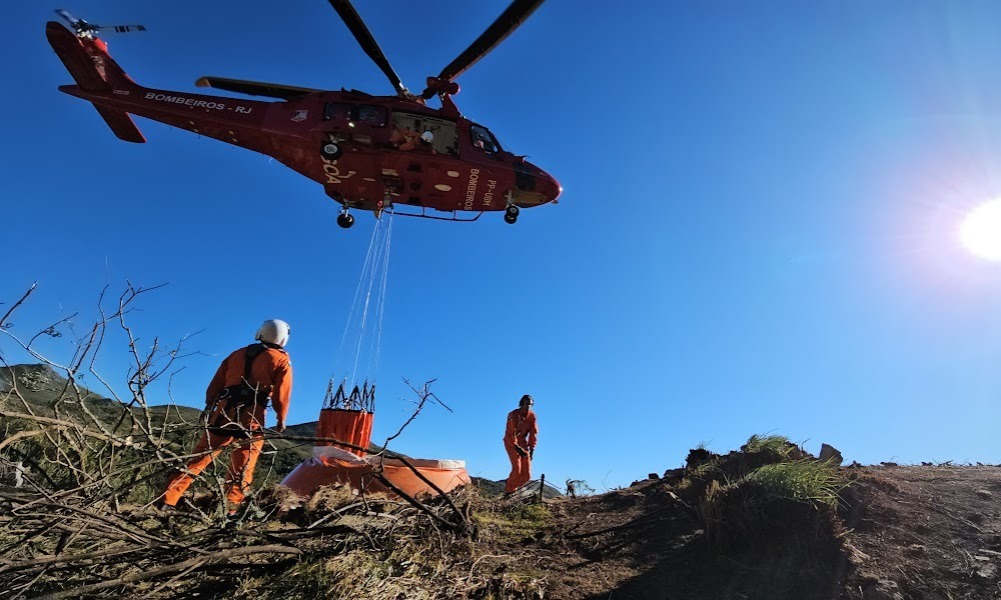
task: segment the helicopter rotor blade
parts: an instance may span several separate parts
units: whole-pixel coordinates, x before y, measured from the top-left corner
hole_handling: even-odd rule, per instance
[[[63,9],[56,9],[54,12],[67,22],[78,34],[82,34],[87,33],[91,34],[100,28],[98,25],[91,24],[84,20],[75,18],[67,11]]]
[[[406,96],[408,91],[382,51],[378,44],[349,0],[327,0],[339,15],[360,45],[363,50],[376,64],[388,78],[400,96]]]
[[[209,87],[250,95],[272,97],[287,100],[298,98],[322,90],[277,84],[250,81],[207,76],[198,79],[194,84],[199,87]]]
[[[444,68],[438,76],[438,80],[450,82],[463,73],[500,43],[524,22],[544,0],[513,0],[506,10],[463,52]],[[424,99],[431,99],[438,91],[429,86],[421,95]]]
[[[83,34],[93,35],[93,33],[102,30],[109,30],[118,33],[126,33],[136,31],[146,31],[146,27],[142,25],[123,25],[103,26],[87,22],[87,21],[73,17],[69,12],[63,9],[56,9],[54,12],[67,22],[76,31],[78,35]]]
[[[94,26],[94,29],[103,30],[113,30],[117,33],[126,33],[136,31],[146,31],[146,27],[142,25],[119,25],[117,26]]]
[[[79,21],[64,9],[56,9],[54,12],[70,24],[73,25]]]

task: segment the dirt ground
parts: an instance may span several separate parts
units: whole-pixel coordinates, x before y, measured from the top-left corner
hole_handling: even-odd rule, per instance
[[[564,600],[599,599],[687,600],[806,599],[855,600],[983,600],[1001,597],[1001,468],[990,466],[887,466],[842,468],[838,471],[853,483],[843,493],[845,501],[838,514],[845,528],[838,534],[839,546],[826,553],[780,543],[744,548],[714,558],[694,508],[672,492],[678,480],[646,480],[625,489],[587,498],[550,500],[547,504],[553,519],[543,532],[523,541],[522,550],[539,568],[546,599]]]
[[[859,475],[858,491],[865,496],[860,509],[852,512],[845,522],[852,530],[847,539],[862,555],[857,558],[858,566],[845,584],[842,599],[896,598],[894,591],[906,600],[983,600],[1001,598],[1001,468],[994,466],[884,466],[855,469]],[[889,595],[877,596],[871,590],[887,589]]]

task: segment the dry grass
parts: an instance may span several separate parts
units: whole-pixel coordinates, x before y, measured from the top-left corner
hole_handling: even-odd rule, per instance
[[[748,453],[769,453],[784,458],[796,447],[787,437],[779,435],[770,435],[762,436],[755,434],[748,439],[746,444],[742,447],[742,451]]]
[[[719,555],[755,548],[763,552],[780,552],[783,545],[794,549],[806,556],[838,546],[836,539],[838,532],[836,510],[847,483],[829,464],[810,458],[796,458],[802,453],[783,436],[754,436],[750,438],[740,453],[732,453],[689,469],[679,493],[692,495],[710,547]]]
[[[552,514],[548,507],[543,504],[524,504],[517,503],[506,505],[481,505],[472,518],[477,525],[480,539],[494,540],[504,543],[514,542],[534,538],[540,534],[552,520]]]
[[[835,508],[839,500],[839,494],[846,485],[843,480],[827,463],[806,459],[765,465],[748,474],[745,479],[761,486],[767,501],[774,499],[801,502],[818,502]]]
[[[306,501],[304,507],[307,512],[312,513],[336,510],[358,501],[358,492],[350,487],[345,485],[335,485],[333,486],[323,486]]]

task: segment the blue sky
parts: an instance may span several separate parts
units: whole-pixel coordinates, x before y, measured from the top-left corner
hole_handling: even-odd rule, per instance
[[[557,482],[577,477],[602,490],[681,464],[688,450],[701,442],[720,452],[738,447],[753,433],[783,433],[815,452],[827,441],[858,462],[943,460],[1001,462],[996,434],[1001,396],[1001,265],[973,257],[958,241],[959,222],[973,207],[1001,195],[1001,5],[992,1],[898,0],[830,3],[791,1],[632,2],[612,12],[607,2],[549,0],[511,37],[460,79],[459,109],[562,181],[561,203],[525,211],[514,227],[493,214],[467,225],[398,218],[394,225],[374,439],[390,436],[409,415],[411,394],[399,381],[437,379],[433,389],[455,412],[431,406],[394,444],[413,457],[465,458],[472,474],[501,480],[509,469],[500,441],[506,413],[523,393],[534,394],[542,432],[534,470]],[[72,81],[43,38],[50,8],[20,2],[7,8],[8,93],[1,95],[6,261],[0,300],[10,304],[36,279],[40,287],[15,320],[14,334],[29,334],[77,310],[88,324],[102,286],[170,284],[148,296],[131,321],[146,342],[201,331],[185,345],[204,354],[187,357],[171,388],[177,402],[197,406],[221,357],[249,340],[262,318],[289,320],[296,379],[290,423],[315,420],[329,375],[347,368],[334,362],[374,221],[362,214],[349,232],[335,226],[337,208],[315,184],[268,158],[139,118],[147,145],[118,142],[89,104],[56,91]],[[331,89],[346,87],[387,95],[392,89],[326,3],[144,3],[82,0],[62,8],[96,23],[144,23],[149,32],[107,37],[112,55],[141,85],[191,92],[195,78],[206,74]],[[504,1],[417,3],[357,0],[356,6],[404,81],[415,89],[463,49],[507,6]],[[117,336],[105,347],[97,367],[112,381],[121,381],[128,350]],[[68,358],[66,337],[39,346],[53,360]],[[2,339],[0,348],[12,363],[28,360]]]

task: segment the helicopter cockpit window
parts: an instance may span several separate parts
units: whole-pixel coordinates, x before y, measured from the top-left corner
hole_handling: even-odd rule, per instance
[[[457,128],[455,122],[419,114],[399,112],[394,112],[392,120],[393,130],[389,141],[393,147],[402,151],[423,151],[438,154],[445,154],[454,156],[458,155]]]
[[[471,142],[474,147],[478,148],[490,153],[495,153],[501,150],[500,146],[493,134],[487,129],[481,126],[473,124],[470,129],[471,135]]]

